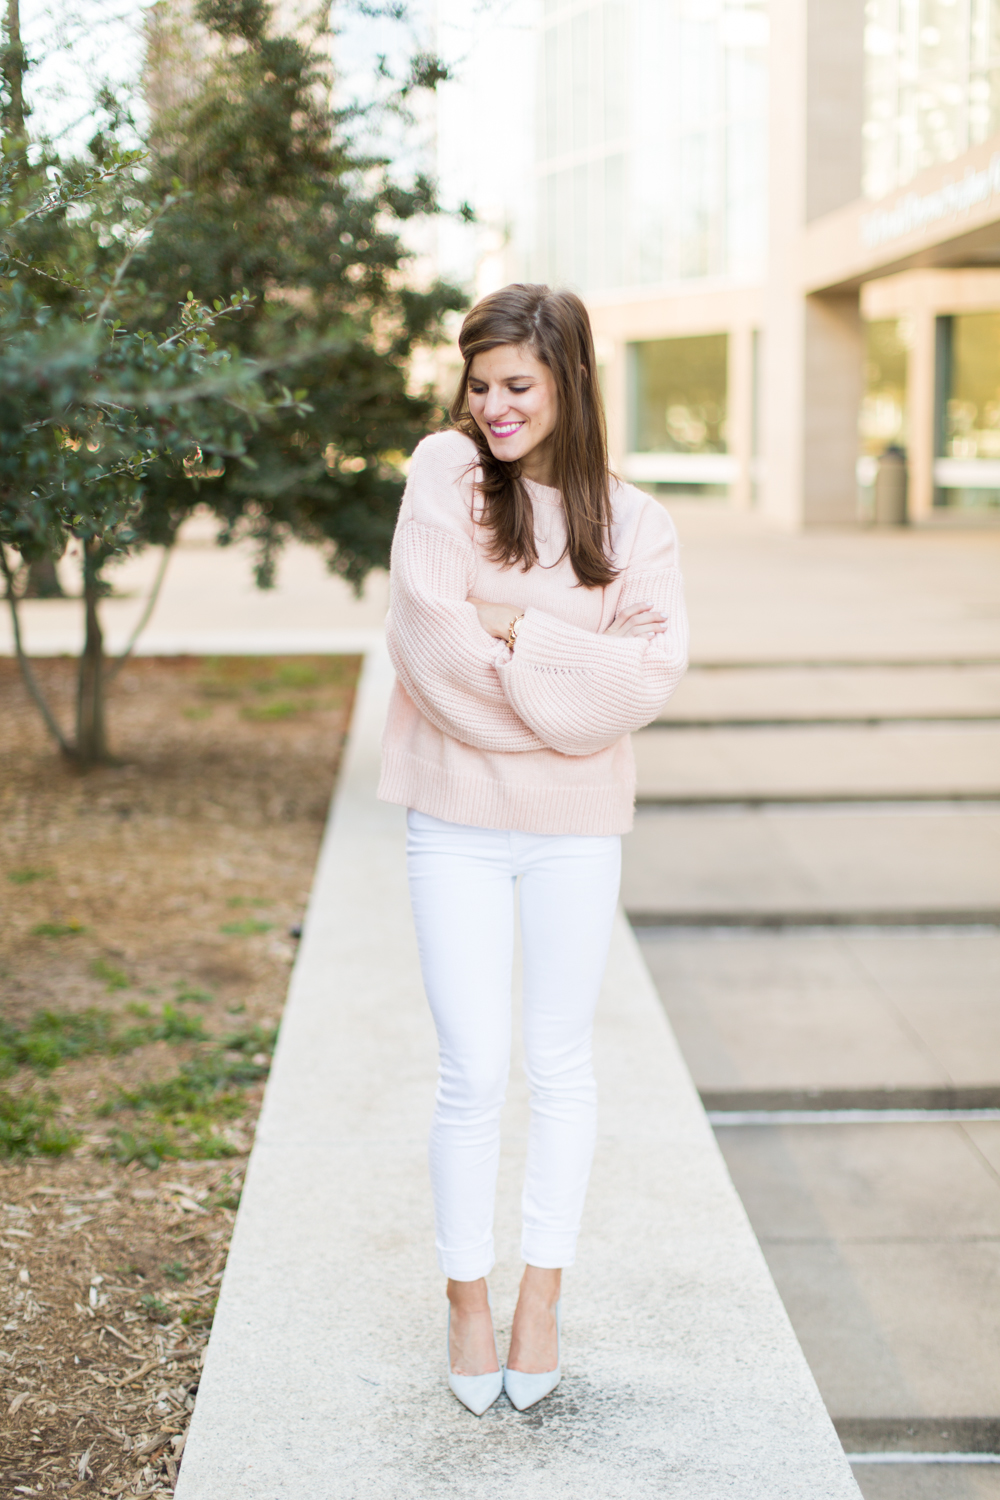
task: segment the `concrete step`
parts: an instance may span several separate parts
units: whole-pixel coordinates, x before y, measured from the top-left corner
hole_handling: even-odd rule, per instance
[[[792,666],[750,665],[740,668],[691,668],[660,716],[661,723],[748,723],[779,720],[1000,717],[1000,665],[923,665]]]
[[[721,1111],[757,1105],[760,1112],[752,1125],[717,1114],[717,1138],[846,1450],[864,1459],[853,1470],[866,1500],[959,1500],[988,1495],[998,1467],[907,1460],[996,1451],[1000,1426],[1000,1320],[994,1290],[1000,1246],[1000,1120],[939,1121],[920,1111],[1000,1100],[1000,932],[641,932],[644,955],[702,1096]],[[817,1112],[816,1107],[851,1108],[860,1102],[873,1112],[864,1124]],[[897,1123],[893,1107],[903,1103],[916,1114],[912,1123]],[[784,1123],[780,1113],[790,1106],[803,1111],[797,1124]]]
[[[1000,809],[889,806],[870,808],[774,808],[753,810],[638,808],[634,828],[624,843],[623,900],[627,910],[646,921],[793,919],[866,921],[1000,919]]]
[[[490,1500],[507,1493],[529,1500],[653,1500],[849,1500],[858,1490],[782,1308],[631,934],[623,920],[617,926],[595,1035],[601,1108],[596,1162],[578,1264],[565,1278],[563,1382],[550,1401],[522,1416],[502,1398],[480,1422],[458,1405],[445,1386],[445,1288],[435,1266],[425,1146],[436,1072],[434,1034],[421,989],[405,881],[403,811],[375,802],[379,739],[392,673],[383,655],[368,659],[335,808],[324,846],[237,1222],[176,1495],[178,1500]],[[497,1225],[499,1262],[490,1280],[501,1342],[506,1342],[519,1272],[517,1224],[526,1127],[526,1091],[517,1069],[507,1110]]]
[[[1000,1308],[995,1293],[1000,1238],[1000,1124],[919,1124],[766,1126],[718,1131],[719,1142],[831,1414],[837,1419],[1000,1418]]]
[[[1000,724],[985,724],[861,727],[721,728],[676,731],[668,727],[652,727],[633,736],[640,801],[791,800],[795,799],[1000,797]]]
[[[996,1106],[1000,1088],[1000,932],[843,931],[733,932],[727,934],[648,930],[639,933],[643,953],[698,1089],[714,1108],[804,1108],[810,1091],[824,1108],[877,1107],[879,1102],[903,1107]]]
[[[906,1460],[896,1461],[879,1460],[856,1467],[855,1473],[865,1500],[1000,1500],[1000,1462],[979,1457],[960,1462],[946,1461],[917,1466]],[[936,1434],[935,1442],[942,1442],[941,1431],[951,1433],[958,1425],[952,1422],[927,1423],[928,1434]],[[909,1421],[906,1428],[911,1429],[915,1426]]]

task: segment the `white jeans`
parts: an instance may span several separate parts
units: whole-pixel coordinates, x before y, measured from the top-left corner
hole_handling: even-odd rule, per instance
[[[439,1266],[451,1279],[474,1280],[487,1274],[494,1263],[493,1216],[500,1143],[500,1116],[509,1072],[515,888],[518,876],[523,962],[523,1033],[531,1112],[523,1206],[522,1256],[532,1265],[554,1269],[572,1265],[593,1153],[596,1122],[596,1089],[592,1066],[592,1018],[605,966],[620,877],[619,836],[532,835],[451,824],[411,810],[408,815],[408,872],[423,978],[439,1039],[440,1071],[430,1143],[430,1161]]]

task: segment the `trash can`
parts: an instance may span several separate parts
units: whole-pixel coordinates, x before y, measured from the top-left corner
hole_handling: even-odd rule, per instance
[[[906,455],[902,449],[894,445],[887,448],[878,461],[874,490],[874,522],[879,525],[905,525],[907,518],[907,476]]]

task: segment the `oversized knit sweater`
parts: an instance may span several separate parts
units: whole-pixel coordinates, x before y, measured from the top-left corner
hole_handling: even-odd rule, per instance
[[[384,735],[380,797],[453,823],[536,833],[617,834],[632,825],[636,773],[629,735],[654,719],[685,671],[688,634],[674,525],[659,503],[629,485],[613,483],[611,543],[618,578],[603,588],[581,587],[565,554],[566,525],[559,491],[529,482],[539,562],[527,571],[491,562],[476,489],[476,448],[469,438],[453,430],[425,438],[414,452],[392,548],[388,648],[397,676]],[[644,601],[667,616],[667,631],[649,639],[603,634],[622,608]],[[513,651],[482,629],[470,596],[524,610]]]

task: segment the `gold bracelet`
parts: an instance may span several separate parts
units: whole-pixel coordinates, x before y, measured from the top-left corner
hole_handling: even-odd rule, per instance
[[[524,615],[518,615],[513,618],[509,627],[506,643],[509,649],[513,651],[516,641],[519,626]]]

